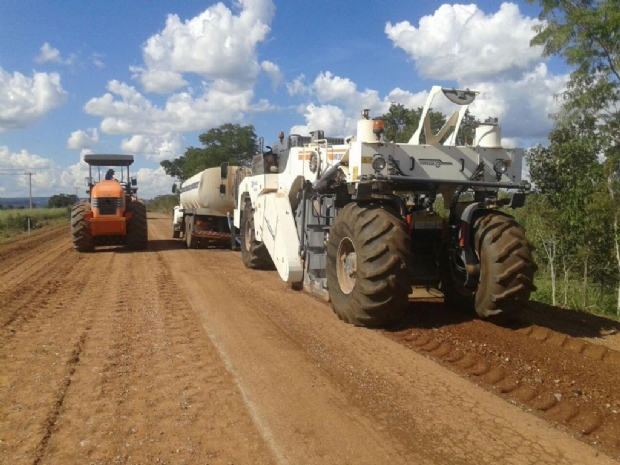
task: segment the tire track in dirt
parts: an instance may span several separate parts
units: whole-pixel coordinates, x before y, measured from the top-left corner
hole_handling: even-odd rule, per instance
[[[59,251],[53,252],[40,256],[39,259],[43,265],[39,267],[38,271],[32,274],[27,270],[20,281],[12,281],[12,286],[0,292],[0,300],[3,304],[0,308],[0,328],[11,333],[17,331],[14,327],[36,316],[42,309],[46,308],[48,302],[58,300],[58,295],[66,293],[66,277],[81,272],[89,267],[87,262],[71,254],[64,246]],[[19,274],[21,269],[17,266],[14,273]]]
[[[45,433],[37,447],[35,453],[34,465],[40,464],[46,452],[48,444],[57,420],[60,414],[68,390],[71,384],[72,377],[80,360],[80,358],[87,335],[87,329],[82,334],[73,352],[71,357],[67,363],[68,369],[65,379],[58,392],[58,397],[54,405],[53,409],[49,414],[45,422]]]
[[[80,358],[80,365],[75,373],[41,463],[88,463],[97,464],[120,463],[273,463],[272,457],[251,420],[228,373],[192,312],[173,284],[173,280],[154,247],[139,253],[115,252],[114,265],[109,271],[103,292],[97,303],[98,308]]]
[[[4,332],[0,346],[0,364],[4,367],[0,383],[0,423],[1,445],[0,456],[7,459],[6,463],[41,463],[44,457],[75,373],[79,366],[81,351],[88,337],[89,323],[96,308],[88,303],[94,298],[89,290],[96,289],[98,277],[91,270],[93,257],[81,257],[76,266],[71,266],[73,255],[66,257],[70,265],[53,267],[56,256],[48,254],[40,258],[47,265],[48,277],[43,293],[34,285],[18,286],[27,304],[21,307],[22,300],[0,301],[2,308],[8,308],[16,317],[9,330]],[[104,257],[103,266],[110,266],[112,257]],[[28,284],[33,277],[27,274],[24,278]]]
[[[386,336],[413,350],[426,355],[525,409],[574,434],[582,440],[605,451],[616,458],[620,458],[620,393],[617,389],[620,371],[620,352],[615,350],[523,321],[510,328],[497,326],[480,320],[469,320],[444,308],[441,304],[425,303],[414,303],[412,312],[404,324],[405,329],[381,332]]]
[[[0,270],[0,278],[5,278],[0,281],[3,285],[6,281],[5,275],[9,277],[14,275],[13,270],[24,262],[47,252],[52,248],[60,246],[66,247],[66,229],[68,225],[62,224],[51,226],[40,231],[30,236],[19,237],[9,242],[0,244],[0,261],[3,265]],[[31,263],[36,265],[36,260]]]

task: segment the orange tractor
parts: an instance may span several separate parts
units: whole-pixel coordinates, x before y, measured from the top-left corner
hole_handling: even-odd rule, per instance
[[[80,252],[93,252],[96,246],[113,245],[125,245],[126,248],[135,250],[146,249],[148,242],[147,217],[145,204],[137,199],[137,182],[135,177],[130,178],[129,167],[134,161],[132,155],[118,155],[86,154],[83,159],[89,166],[89,176],[85,179],[88,187],[89,200],[83,200],[73,207],[71,215],[71,228],[74,248]],[[114,178],[114,169],[107,169],[103,181],[101,177],[101,167],[120,167],[120,181]],[[97,182],[93,176],[93,167],[97,167]]]

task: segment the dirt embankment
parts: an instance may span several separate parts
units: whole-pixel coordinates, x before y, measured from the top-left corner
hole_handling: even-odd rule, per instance
[[[162,215],[151,215],[149,229],[151,241],[147,251],[131,253],[118,248],[102,249],[93,254],[75,254],[66,228],[54,228],[0,247],[0,463],[438,463],[609,463],[620,454],[617,408],[620,400],[617,325],[603,320],[542,307],[529,310],[518,326],[503,328],[472,320],[432,302],[412,304],[406,322],[394,331],[371,331],[342,324],[327,305],[287,287],[274,272],[254,272],[244,269],[238,252],[223,250],[188,250],[169,237],[170,219]]]

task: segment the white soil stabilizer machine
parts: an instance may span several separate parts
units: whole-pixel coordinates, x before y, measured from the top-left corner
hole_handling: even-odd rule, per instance
[[[234,189],[249,172],[249,168],[232,166],[225,162],[221,167],[208,168],[186,180],[178,186],[173,185],[173,193],[180,193],[180,205],[174,207],[173,216],[172,234],[173,238],[182,238],[188,248],[197,248],[211,246],[219,247],[223,246],[236,248],[237,240],[231,217],[234,207],[234,200],[236,196]]]
[[[280,134],[279,142],[254,158],[252,175],[240,182],[233,223],[240,229],[242,259],[248,268],[275,267],[283,280],[330,301],[336,314],[346,322],[367,327],[388,326],[400,321],[408,307],[412,286],[440,289],[447,305],[469,308],[485,319],[516,315],[525,304],[534,288],[533,279],[536,267],[532,259],[532,249],[522,229],[512,217],[501,211],[502,207],[516,208],[523,205],[530,184],[521,181],[522,149],[502,149],[500,127],[493,120],[477,127],[473,146],[457,145],[461,122],[470,103],[475,99],[478,92],[443,88],[434,86],[422,111],[419,127],[408,143],[384,142],[384,121],[370,119],[366,109],[357,125],[357,135],[346,140],[326,137],[318,130],[308,137]],[[434,97],[443,95],[459,107],[437,134],[432,134],[429,113]],[[439,195],[450,216],[445,221],[432,209]],[[511,196],[500,196],[500,189],[513,192]],[[473,201],[459,201],[465,192]],[[419,142],[423,130],[426,144]]]

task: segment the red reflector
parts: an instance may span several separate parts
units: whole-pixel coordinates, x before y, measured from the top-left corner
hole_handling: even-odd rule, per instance
[[[459,241],[459,246],[461,247],[465,247],[465,234],[467,226],[467,225],[464,221],[463,223],[462,221],[461,226]]]

